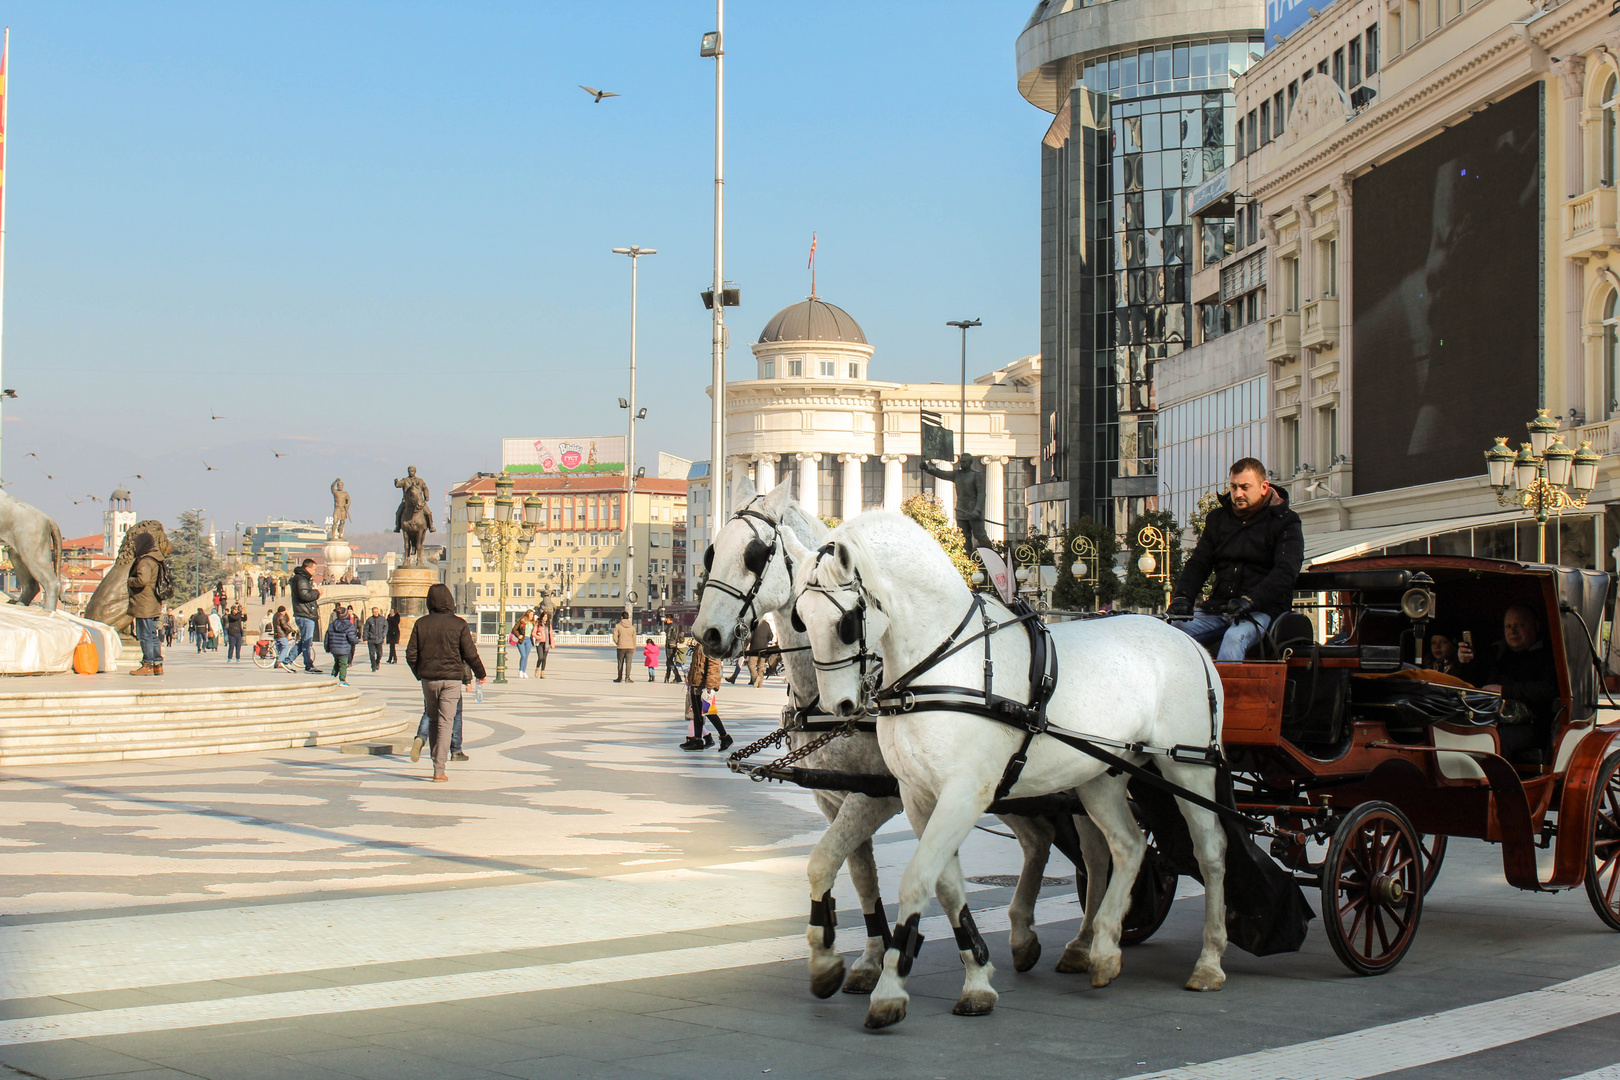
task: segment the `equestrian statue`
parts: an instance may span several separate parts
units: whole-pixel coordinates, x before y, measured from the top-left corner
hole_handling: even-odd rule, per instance
[[[403,492],[400,504],[396,511],[396,532],[403,532],[405,541],[405,556],[408,563],[414,556],[415,565],[422,566],[421,548],[426,534],[435,531],[430,504],[430,495],[425,481],[417,476],[415,466],[409,466],[407,477],[394,480],[394,486]]]

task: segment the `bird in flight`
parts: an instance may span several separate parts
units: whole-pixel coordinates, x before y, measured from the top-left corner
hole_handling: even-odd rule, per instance
[[[11,388],[6,388],[0,391],[0,396],[7,398],[14,399],[18,397],[18,394],[16,390]]]
[[[581,84],[580,88],[593,96],[595,103],[600,103],[605,97],[611,97],[622,96],[617,93],[604,90],[599,90]]]
[[[288,454],[275,451],[272,448],[272,452],[275,457],[278,458],[286,456],[290,456]]]
[[[211,413],[211,419],[216,421],[222,419],[226,419],[223,416]]]
[[[33,452],[29,452],[24,456],[35,458],[37,462],[38,458],[37,453]]]
[[[216,468],[210,465],[204,460],[203,463],[206,471],[218,471]]]
[[[103,500],[99,497],[92,494],[87,494],[86,498],[95,502],[102,502]]]

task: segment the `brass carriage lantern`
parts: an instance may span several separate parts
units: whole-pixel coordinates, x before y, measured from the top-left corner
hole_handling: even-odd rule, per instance
[[[1507,437],[1496,437],[1494,446],[1485,451],[1489,482],[1497,494],[1499,505],[1506,507],[1516,506],[1535,517],[1538,530],[1538,562],[1546,562],[1546,524],[1550,517],[1567,509],[1585,507],[1590,493],[1596,485],[1600,455],[1590,449],[1590,442],[1582,442],[1580,450],[1571,450],[1558,432],[1559,422],[1547,409],[1538,409],[1536,418],[1526,424],[1530,442],[1522,444],[1516,455],[1508,446]]]
[[[534,539],[540,523],[542,501],[532,494],[519,502],[513,498],[514,480],[505,474],[496,479],[495,513],[493,519],[486,517],[486,505],[482,497],[468,498],[467,517],[475,532],[486,562],[498,564],[499,584],[497,632],[503,639],[508,632],[506,623],[507,571],[524,558]],[[495,684],[505,684],[506,642],[502,639],[498,644]],[[514,520],[514,508],[519,505],[522,509]]]
[[[1149,579],[1162,581],[1165,609],[1169,608],[1173,583],[1171,579],[1170,539],[1167,533],[1153,525],[1146,525],[1137,534],[1137,542],[1144,552],[1137,562],[1138,569]]]

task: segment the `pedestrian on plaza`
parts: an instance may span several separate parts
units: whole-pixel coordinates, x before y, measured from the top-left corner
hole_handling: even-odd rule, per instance
[[[323,647],[333,660],[332,675],[338,679],[340,685],[347,686],[347,673],[354,651],[361,638],[349,609],[340,605],[335,608],[333,617],[328,626],[323,642]]]
[[[397,647],[400,635],[400,616],[397,611],[391,610],[386,618],[386,631],[385,642],[388,646],[388,654],[386,662],[391,665],[397,663]]]
[[[463,673],[462,692],[456,703],[455,719],[452,728],[448,761],[465,762],[471,759],[463,750],[463,708],[467,695],[473,691],[474,677],[471,668],[463,662],[462,669]],[[419,761],[422,749],[432,745],[433,727],[429,716],[425,711],[419,721],[410,756],[413,762]]]
[[[665,682],[678,682],[684,679],[683,665],[685,656],[685,651],[682,629],[670,619],[666,620],[665,649],[666,658],[665,667]]]
[[[456,615],[453,595],[446,584],[436,583],[429,588],[426,600],[429,614],[414,624],[406,649],[406,662],[422,686],[424,710],[433,719],[432,734],[434,775],[433,782],[448,782],[445,768],[451,749],[455,713],[462,697],[465,664],[481,684],[486,674],[471,628],[465,620]]]
[[[294,620],[298,631],[298,651],[303,657],[303,670],[307,673],[317,672],[312,651],[315,639],[320,591],[313,586],[312,571],[316,561],[307,557],[294,571],[290,584]]]
[[[213,601],[213,606],[216,612],[223,608],[226,601],[223,579],[215,582]]]
[[[528,658],[533,646],[532,633],[528,612],[520,614],[512,629],[509,640],[518,647],[519,659],[517,670],[518,678],[528,678],[527,664]]]
[[[161,625],[163,633],[164,647],[172,647],[177,630],[177,620],[172,609],[164,607]]]
[[[545,671],[549,651],[553,646],[553,621],[551,612],[542,612],[536,619],[532,633],[532,639],[537,655],[537,665],[536,672],[539,678],[547,678]]]
[[[247,620],[243,606],[239,603],[233,606],[223,622],[228,644],[227,653],[227,662],[240,662],[243,639]]]
[[[295,651],[296,641],[296,629],[285,605],[278,606],[272,621],[272,631],[276,660],[274,668],[281,670],[291,670],[289,663]]]
[[[158,595],[161,583],[167,576],[167,569],[155,553],[155,540],[150,532],[142,532],[135,535],[132,548],[135,557],[130,567],[127,580],[128,612],[135,622],[136,636],[142,649],[142,664],[130,674],[148,676],[162,676],[163,660],[158,640],[157,621],[162,608],[162,599]]]
[[[698,751],[714,745],[714,737],[704,733],[705,709],[709,721],[720,735],[719,749],[723,752],[734,743],[720,720],[717,703],[723,662],[706,656],[699,644],[694,640],[689,645],[691,659],[686,678],[687,689],[686,702],[688,714],[688,736],[680,748],[687,751]]]
[[[644,658],[644,664],[647,670],[647,680],[650,684],[655,681],[655,676],[658,666],[660,648],[655,638],[650,635],[646,640],[643,648]]]
[[[207,615],[209,630],[208,645],[209,651],[217,651],[220,641],[223,636],[223,620],[217,608]]]
[[[198,653],[203,652],[209,628],[208,617],[203,608],[199,607],[188,620],[188,628]]]
[[[379,608],[373,607],[371,615],[364,623],[363,638],[367,645],[372,672],[379,671],[382,658],[382,649],[387,640],[389,629],[388,619],[384,618]]]
[[[765,678],[766,654],[774,643],[774,636],[769,623],[761,618],[756,624],[747,652],[747,659],[750,676],[750,686],[761,687]]]
[[[612,630],[612,641],[617,651],[617,673],[614,682],[631,682],[631,655],[636,645],[636,634],[630,613],[627,609]]]

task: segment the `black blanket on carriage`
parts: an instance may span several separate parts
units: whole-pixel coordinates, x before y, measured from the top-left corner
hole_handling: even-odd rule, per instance
[[[1237,822],[1221,817],[1227,840],[1225,864],[1226,922],[1229,942],[1256,956],[1298,951],[1307,936],[1309,921],[1316,916],[1293,874],[1268,856]],[[1202,881],[1187,826],[1173,796],[1145,783],[1132,783],[1129,789],[1160,849],[1175,871]],[[1235,806],[1229,773],[1222,767],[1218,776],[1216,800],[1224,805]]]

